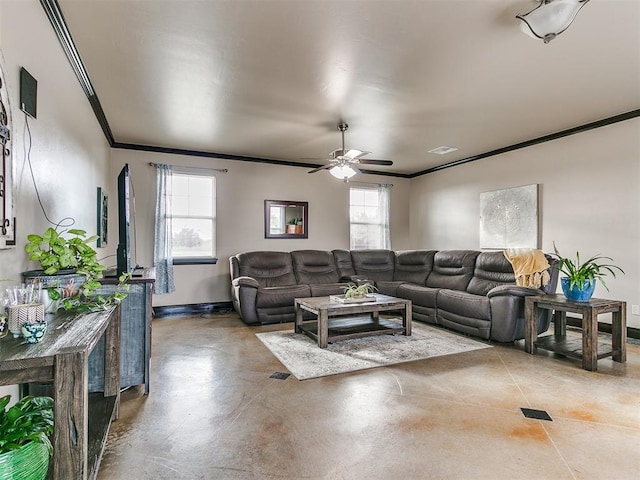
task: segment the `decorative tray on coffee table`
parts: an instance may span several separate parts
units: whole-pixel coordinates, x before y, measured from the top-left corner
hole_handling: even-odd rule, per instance
[[[340,302],[341,303],[362,303],[374,301],[377,299],[374,295],[367,295],[360,297],[350,297],[348,298],[343,295],[330,295],[330,301]]]

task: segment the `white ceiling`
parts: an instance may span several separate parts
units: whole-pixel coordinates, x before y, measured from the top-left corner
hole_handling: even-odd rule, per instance
[[[324,158],[340,145],[339,120],[349,123],[345,146],[373,152],[367,157],[394,161],[393,167],[371,167],[376,171],[409,174],[640,108],[640,2],[636,0],[593,0],[582,9],[572,26],[548,45],[522,34],[516,14],[530,11],[537,3],[530,0],[433,0],[411,1],[246,0],[224,1],[160,0],[57,0],[97,94],[116,142],[308,163],[323,164],[305,157]],[[426,152],[442,145],[458,147],[456,152],[442,156]]]

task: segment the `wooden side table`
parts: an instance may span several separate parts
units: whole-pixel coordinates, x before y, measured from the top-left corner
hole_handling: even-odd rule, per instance
[[[597,360],[611,356],[615,362],[626,362],[626,302],[621,301],[593,298],[586,302],[579,302],[568,300],[562,295],[542,295],[526,297],[525,302],[525,349],[527,353],[535,354],[537,347],[582,360],[582,368],[591,371],[597,371]],[[536,333],[536,320],[539,309],[545,309],[554,310],[554,335],[544,336],[538,339]],[[612,312],[612,343],[598,342],[598,315]],[[566,312],[576,313],[582,315],[582,339],[566,337]]]

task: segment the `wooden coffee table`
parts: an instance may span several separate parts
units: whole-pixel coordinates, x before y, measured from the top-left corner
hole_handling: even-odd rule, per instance
[[[356,338],[375,335],[401,333],[407,336],[411,336],[411,301],[380,294],[372,294],[373,300],[362,303],[342,303],[332,300],[328,297],[316,297],[295,299],[295,333],[304,333],[317,341],[320,348],[326,348],[329,342],[351,338]],[[402,323],[387,319],[380,318],[378,312],[401,311]],[[303,321],[303,310],[315,315],[318,319],[311,321]]]

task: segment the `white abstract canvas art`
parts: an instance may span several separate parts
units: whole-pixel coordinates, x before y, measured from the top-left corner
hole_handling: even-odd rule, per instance
[[[538,217],[538,184],[529,185],[480,193],[480,248],[493,249],[518,248],[539,248]]]

